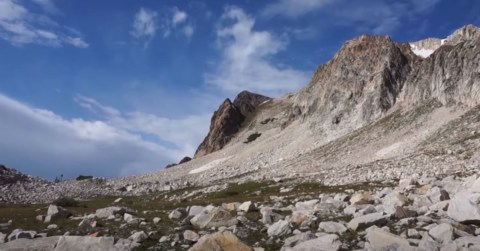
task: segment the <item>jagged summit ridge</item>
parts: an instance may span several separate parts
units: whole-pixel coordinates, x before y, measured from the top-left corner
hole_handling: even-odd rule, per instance
[[[480,28],[470,24],[458,29],[446,38],[445,39],[435,38],[429,38],[425,39],[415,42],[410,43],[413,52],[420,57],[425,58],[429,56],[442,45],[455,45],[461,42],[480,38]]]

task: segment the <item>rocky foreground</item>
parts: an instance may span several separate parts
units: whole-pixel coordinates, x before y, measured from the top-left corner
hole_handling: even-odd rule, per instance
[[[275,183],[257,184],[248,190],[246,186],[239,190],[246,190],[243,196],[230,187],[219,193],[203,194],[203,201],[213,201],[207,205],[196,204],[199,200],[187,200],[190,191],[163,194],[140,201],[133,201],[129,198],[108,199],[104,205],[110,205],[96,209],[88,203],[84,209],[68,208],[52,205],[38,207],[29,219],[9,219],[2,214],[0,228],[0,250],[217,250],[423,250],[480,250],[480,177],[476,174],[468,176],[458,174],[440,178],[414,175],[410,178],[399,180],[395,187],[387,183],[374,183],[340,187],[308,187],[279,180]],[[154,201],[161,204],[170,203],[170,209],[155,209],[140,211],[148,203]],[[35,222],[36,229],[13,229],[16,221]],[[252,198],[252,201],[224,202],[239,198]],[[84,210],[82,215],[72,211]]]

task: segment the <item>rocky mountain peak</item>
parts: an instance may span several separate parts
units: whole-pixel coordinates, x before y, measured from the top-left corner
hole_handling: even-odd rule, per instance
[[[236,97],[233,102],[227,98],[214,113],[211,120],[210,129],[207,136],[197,149],[194,157],[200,157],[221,149],[230,141],[240,128],[246,117],[252,114],[256,109],[260,105],[266,101],[271,100],[271,98],[258,94],[247,91],[241,91]]]
[[[364,35],[346,42],[332,60],[318,68],[311,80],[310,84],[296,95],[294,105],[300,108],[311,123],[315,123],[315,127],[328,128],[337,128],[339,124],[345,124],[344,121],[350,121],[346,128],[352,129],[370,122],[379,117],[387,110],[395,104],[397,96],[402,87],[404,80],[410,69],[408,59],[394,41],[389,36],[372,36]]]
[[[446,38],[445,39],[435,38],[429,38],[414,42],[410,43],[411,48],[414,53],[420,57],[425,58],[429,56],[440,47],[443,45],[455,45],[459,43],[480,38],[480,28],[470,24],[458,29]]]

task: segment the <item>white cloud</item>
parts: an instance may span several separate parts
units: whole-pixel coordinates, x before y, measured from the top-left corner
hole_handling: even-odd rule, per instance
[[[179,32],[185,35],[189,40],[194,33],[194,28],[191,23],[187,23],[188,15],[187,13],[175,7],[165,15],[161,15],[155,11],[150,10],[145,8],[141,8],[136,14],[134,18],[133,28],[131,32],[132,36],[137,38],[146,40],[145,46],[148,46],[149,41],[155,37],[157,30],[160,30],[165,38],[169,37],[173,32]]]
[[[44,14],[31,12],[17,1],[15,0],[0,0],[0,37],[14,45],[20,46],[26,44],[38,44],[57,47],[65,44],[69,44],[81,48],[87,48],[89,45],[78,34],[73,34],[71,31],[72,29],[66,26],[59,25]],[[54,5],[50,1],[44,0],[34,0],[40,5],[52,12],[56,10]],[[71,43],[72,39],[75,43]]]
[[[141,8],[136,14],[134,18],[133,27],[133,29],[131,33],[132,35],[138,38],[145,38],[150,39],[154,37],[156,33],[157,27],[157,12],[145,8]]]
[[[271,4],[267,5],[263,11],[263,15],[268,16],[284,16],[292,18],[297,17],[316,10],[321,8],[333,2],[333,0],[281,0]]]
[[[294,90],[306,84],[308,80],[309,73],[297,70],[287,67],[283,67],[276,65],[271,62],[271,57],[285,49],[287,42],[266,31],[254,31],[255,20],[246,14],[242,9],[235,7],[228,7],[222,17],[223,24],[220,24],[217,30],[217,37],[222,53],[222,58],[218,68],[213,74],[206,75],[206,82],[227,91],[238,92],[245,89],[271,95],[277,95]]]
[[[177,8],[175,8],[173,13],[172,20],[172,24],[174,27],[180,24],[185,22],[186,21],[188,16],[186,12],[182,11]]]
[[[178,155],[186,155],[193,154],[196,149],[207,133],[211,116],[211,112],[205,113],[198,115],[192,115],[176,119],[161,117],[156,115],[138,111],[123,113],[114,108],[103,105],[94,99],[82,96],[76,96],[75,101],[83,107],[104,118],[106,123],[114,128],[124,130],[133,134],[150,135],[155,137],[164,142],[168,142],[168,144],[174,146],[174,150],[178,151]]]
[[[0,123],[0,158],[3,164],[19,169],[33,175],[51,178],[61,174],[71,177],[81,174],[91,174],[101,176],[115,176],[161,169],[164,164],[177,159],[177,152],[168,149],[156,143],[144,140],[141,136],[113,126],[104,121],[98,120],[89,121],[77,118],[69,120],[63,118],[50,111],[31,107],[0,94],[0,112],[2,116],[2,123]]]

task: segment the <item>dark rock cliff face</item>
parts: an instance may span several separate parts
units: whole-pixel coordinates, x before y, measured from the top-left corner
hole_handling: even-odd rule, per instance
[[[195,156],[196,157],[204,156],[205,155],[218,150],[228,143],[233,136],[239,129],[245,117],[235,105],[227,98],[214,113],[212,117],[209,131],[206,137],[197,149]]]
[[[235,106],[239,108],[241,113],[246,117],[247,117],[256,110],[257,107],[261,104],[266,101],[271,100],[271,98],[258,94],[249,92],[247,91],[241,91],[234,100],[233,103]]]
[[[256,108],[262,103],[271,99],[271,98],[261,95],[253,93],[247,91],[243,91],[237,95],[233,103],[227,98],[214,113],[211,120],[209,133],[197,149],[194,157],[200,157],[219,150],[223,148],[239,130],[245,118],[255,111]]]

